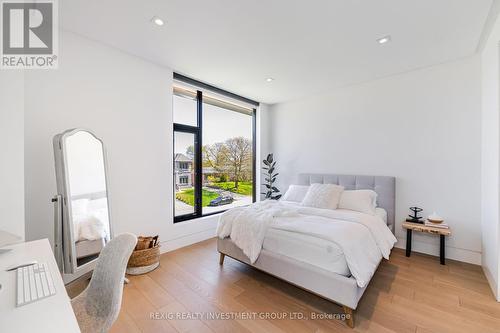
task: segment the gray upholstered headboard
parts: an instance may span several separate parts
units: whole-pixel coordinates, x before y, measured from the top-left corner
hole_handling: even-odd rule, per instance
[[[363,189],[369,189],[373,190],[378,194],[377,201],[379,207],[384,208],[387,212],[387,222],[388,226],[394,234],[395,228],[395,177],[385,176],[348,175],[326,174],[299,174],[298,179],[298,185],[309,185],[315,183],[336,184],[344,186],[346,190]]]

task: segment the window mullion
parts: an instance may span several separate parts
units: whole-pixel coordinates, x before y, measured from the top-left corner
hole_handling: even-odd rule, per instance
[[[202,173],[202,120],[202,103],[203,97],[201,91],[197,91],[197,122],[198,128],[196,137],[195,150],[195,161],[196,159],[195,168],[195,197],[196,205],[195,210],[197,216],[202,216],[202,182],[203,178]]]

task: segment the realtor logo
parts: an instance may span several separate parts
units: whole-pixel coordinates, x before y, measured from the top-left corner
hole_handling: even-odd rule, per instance
[[[57,68],[57,4],[54,0],[34,1],[5,0],[1,2],[2,31],[1,35],[2,41],[1,68],[6,69]]]

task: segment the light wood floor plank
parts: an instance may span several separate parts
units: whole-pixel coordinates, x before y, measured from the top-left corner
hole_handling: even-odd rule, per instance
[[[150,314],[158,310],[145,298],[139,290],[132,285],[126,285],[124,291],[122,306],[122,311],[126,311],[128,315],[132,318],[141,331],[146,333],[163,332],[169,333],[177,332],[169,322],[160,320],[151,320]]]
[[[215,332],[211,329],[200,320],[196,318],[192,319],[189,318],[187,319],[180,317],[175,317],[169,320],[169,322],[177,331],[184,333],[192,332],[193,333],[212,333]],[[163,307],[159,309],[160,312],[177,314],[178,313],[189,313],[188,309],[184,307],[180,302],[174,301]]]
[[[162,255],[160,268],[143,276],[131,277],[131,283],[125,287],[121,313],[111,332],[277,332],[362,332],[385,333],[500,332],[500,304],[495,301],[481,268],[477,266],[450,260],[443,266],[436,257],[414,253],[407,259],[403,250],[393,249],[390,261],[383,261],[362,298],[355,313],[355,328],[351,329],[339,320],[310,320],[311,313],[342,313],[341,307],[328,301],[227,257],[223,266],[220,267],[215,238]],[[233,320],[215,320],[204,317],[200,319],[150,320],[150,313],[155,311],[173,313],[271,313],[276,314],[291,313],[303,315],[303,320],[267,318],[252,320],[237,318]]]
[[[152,278],[173,296],[175,297],[177,301],[187,308],[190,312],[211,313],[219,313],[223,312],[222,310],[205,298],[200,296],[182,281],[173,276],[166,270],[165,271],[161,266],[149,274]],[[221,320],[213,320],[205,319],[202,321],[213,330],[216,332],[250,332],[235,321]]]
[[[135,322],[126,311],[121,311],[118,317],[111,330],[110,329],[110,333],[141,333],[141,329],[137,326]]]
[[[147,275],[142,275],[140,276],[131,276],[129,279],[131,285],[135,286],[138,291],[155,306],[156,309],[163,307],[175,301],[173,297],[152,279]]]

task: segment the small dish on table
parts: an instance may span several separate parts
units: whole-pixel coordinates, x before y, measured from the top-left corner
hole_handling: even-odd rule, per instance
[[[443,218],[435,213],[434,213],[430,215],[429,215],[427,219],[430,222],[437,224],[441,224],[444,220]]]

